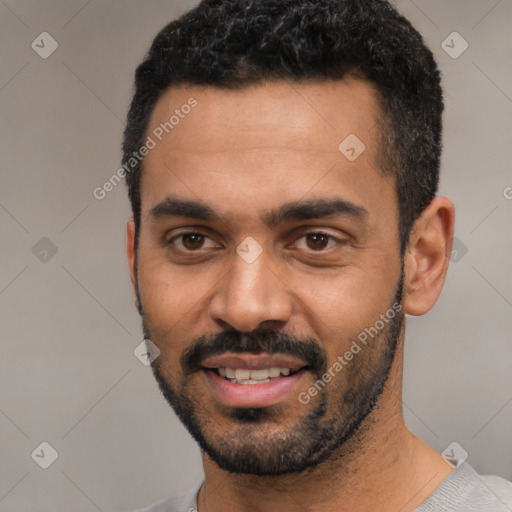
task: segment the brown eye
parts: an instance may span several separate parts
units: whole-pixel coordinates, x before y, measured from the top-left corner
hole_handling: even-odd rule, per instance
[[[306,239],[306,243],[309,249],[316,250],[321,250],[326,248],[329,242],[330,237],[322,233],[311,233],[306,235],[305,234]]]
[[[169,239],[165,242],[176,255],[188,255],[192,256],[193,251],[197,253],[196,255],[203,255],[222,248],[222,247],[207,235],[200,232],[188,231],[176,235]]]
[[[197,233],[191,233],[189,234],[185,234],[181,235],[182,245],[188,250],[195,250],[199,249],[203,246],[204,242],[205,236]]]

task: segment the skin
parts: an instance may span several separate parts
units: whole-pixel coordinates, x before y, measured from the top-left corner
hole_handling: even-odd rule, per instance
[[[207,333],[218,333],[230,328],[245,332],[267,327],[316,340],[326,353],[328,366],[349,348],[351,341],[390,307],[400,275],[398,213],[394,177],[384,175],[376,167],[378,102],[376,89],[367,82],[347,77],[343,80],[302,83],[270,82],[233,91],[193,86],[172,87],[159,99],[150,121],[148,134],[192,96],[199,104],[146,156],[141,186],[142,211],[140,236],[136,258],[134,220],[127,223],[127,254],[134,291],[140,299],[147,327],[161,352],[158,361],[166,382],[177,389],[182,373],[179,359],[193,340]],[[199,512],[364,511],[413,512],[453,469],[438,454],[408,431],[404,422],[401,400],[404,332],[402,328],[387,381],[374,410],[368,415],[358,431],[326,460],[306,472],[275,476],[236,475],[222,469],[202,451],[205,480],[198,499]],[[404,259],[404,286],[402,303],[405,314],[423,315],[433,307],[441,291],[447,271],[454,226],[454,206],[448,198],[436,197],[414,224]],[[236,437],[244,427],[213,400],[200,372],[187,377],[197,405],[211,421],[203,424],[206,433],[215,441],[228,431],[237,443],[259,442],[292,429],[316,402],[301,405],[294,394],[279,404],[279,414]],[[365,208],[367,213],[359,219],[341,215],[288,222],[271,227],[264,222],[263,214],[291,201],[331,198],[335,196]],[[218,222],[178,217],[154,218],[149,211],[168,196],[202,202],[220,214]],[[367,148],[353,163],[340,153],[337,146],[350,134],[356,134]],[[250,235],[264,248],[262,254],[249,265],[237,254],[236,247]],[[187,251],[182,239],[166,245],[168,240],[185,231],[203,233],[209,237],[199,251]],[[333,237],[326,249],[311,248],[305,234],[320,231]],[[351,387],[341,374],[328,384],[325,393],[341,397]],[[356,357],[349,363],[356,366],[379,357],[379,350],[373,347],[361,359]],[[300,391],[309,389],[316,377],[308,374],[301,382]]]

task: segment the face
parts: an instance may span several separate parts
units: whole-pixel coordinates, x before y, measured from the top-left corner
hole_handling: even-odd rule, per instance
[[[161,351],[151,365],[161,391],[204,451],[223,469],[242,473],[274,475],[302,471],[336,455],[336,449],[354,435],[377,402],[387,378],[401,331],[402,262],[399,251],[398,212],[393,177],[382,175],[375,163],[378,157],[377,94],[370,84],[352,78],[339,81],[293,84],[274,82],[233,91],[204,87],[171,87],[158,101],[147,133],[155,143],[145,158],[141,187],[141,224],[136,261],[134,257],[134,223],[128,225],[128,249],[134,283],[140,301],[144,333]],[[177,108],[181,115],[166,126]]]

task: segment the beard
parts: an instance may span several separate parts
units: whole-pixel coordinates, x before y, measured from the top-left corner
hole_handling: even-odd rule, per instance
[[[395,313],[382,329],[354,355],[353,359],[320,390],[306,405],[298,400],[296,410],[303,413],[291,424],[285,408],[280,404],[267,407],[234,407],[206,404],[200,386],[190,378],[202,369],[200,363],[204,358],[229,351],[237,353],[282,353],[295,356],[305,361],[316,382],[320,382],[328,367],[327,354],[316,340],[299,338],[271,329],[242,333],[235,329],[195,339],[180,358],[182,373],[179,379],[166,375],[158,357],[151,364],[153,374],[164,397],[201,449],[221,468],[232,473],[271,476],[305,472],[328,460],[333,461],[342,457],[348,441],[357,433],[376,406],[389,377],[403,323],[403,308],[396,310],[394,306],[401,303],[403,288],[403,264],[394,299],[388,310]],[[141,308],[145,338],[160,346],[162,340],[152,338],[147,317]],[[229,428],[222,428],[215,421],[215,414],[220,414],[223,422],[229,421]]]

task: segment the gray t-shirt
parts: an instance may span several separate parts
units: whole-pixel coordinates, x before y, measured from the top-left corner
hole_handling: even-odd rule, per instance
[[[469,464],[459,460],[456,467],[441,483],[436,489],[414,512],[512,512],[512,482],[496,476],[484,476],[477,474]],[[136,512],[197,512],[197,495],[203,482],[199,481],[185,493],[166,499]]]

